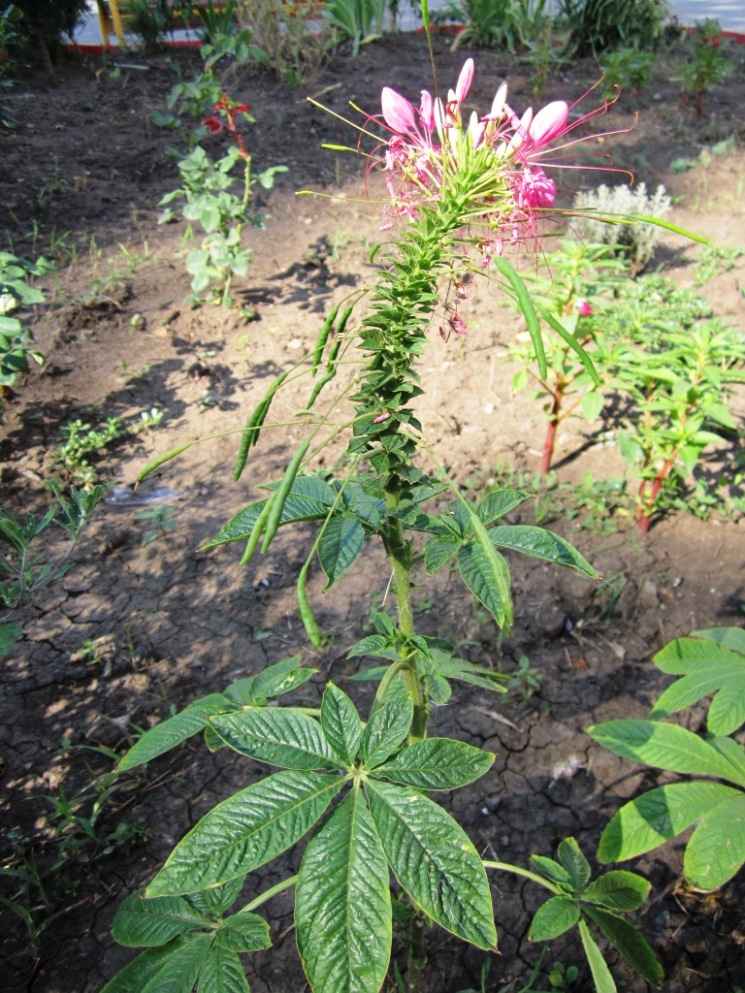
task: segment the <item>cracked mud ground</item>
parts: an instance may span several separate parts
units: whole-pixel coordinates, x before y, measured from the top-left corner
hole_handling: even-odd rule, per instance
[[[257,170],[280,162],[291,167],[267,201],[267,230],[249,233],[255,255],[240,301],[258,313],[252,323],[213,307],[190,310],[181,258],[183,227],[155,227],[159,197],[177,184],[172,137],[150,123],[176,78],[167,58],[140,59],[115,82],[86,61],[62,66],[58,87],[27,79],[11,99],[24,128],[1,139],[0,198],[9,208],[8,233],[19,255],[37,255],[56,239],[61,265],[49,287],[53,300],[34,328],[48,364],[18,387],[5,406],[2,428],[3,505],[17,512],[42,509],[60,423],[134,417],[156,406],[165,413],[163,427],[122,443],[95,463],[103,479],[128,488],[147,459],[187,439],[237,429],[271,378],[309,349],[328,306],[372,277],[369,249],[380,240],[378,207],[368,204],[359,160],[320,149],[322,142],[349,143],[342,124],[305,103],[313,95],[345,115],[350,100],[374,112],[383,84],[415,97],[429,77],[422,39],[395,37],[367,47],[356,61],[339,56],[308,85],[289,89],[257,69],[232,75],[231,94],[251,104],[257,123],[250,131]],[[2,907],[2,989],[32,993],[95,993],[132,955],[110,940],[111,919],[124,894],[149,880],[179,837],[213,804],[260,774],[259,764],[193,743],[120,784],[104,805],[92,841],[70,830],[55,837],[52,798],[87,796],[79,812],[91,815],[90,783],[112,767],[105,750],[123,751],[131,736],[203,694],[297,651],[319,671],[310,699],[329,676],[342,683],[356,668],[344,655],[383,598],[389,580],[383,560],[374,554],[345,576],[331,595],[316,575],[310,591],[323,628],[336,636],[325,652],[309,651],[295,607],[294,584],[308,547],[305,531],[283,532],[269,555],[240,568],[232,548],[205,555],[195,550],[282,469],[300,431],[290,426],[283,435],[268,434],[239,487],[230,482],[236,443],[231,435],[191,449],[141,489],[167,488],[172,531],[137,516],[143,506],[103,503],[75,554],[73,570],[26,611],[24,637],[0,671],[1,804],[4,896],[17,901],[25,888],[37,942],[7,906]],[[516,622],[511,637],[501,637],[450,577],[418,591],[421,630],[453,640],[467,658],[513,673],[524,654],[543,679],[528,699],[459,691],[434,714],[433,731],[469,740],[497,754],[493,770],[473,787],[453,793],[449,805],[484,855],[525,865],[531,853],[552,854],[560,838],[573,834],[589,856],[617,804],[660,779],[595,747],[582,729],[599,720],[645,713],[662,686],[649,658],[667,641],[697,628],[742,622],[743,582],[742,526],[716,516],[705,522],[680,514],[659,523],[642,545],[631,531],[597,535],[554,517],[544,522],[575,542],[605,580],[599,584],[529,561],[513,561]],[[420,372],[428,390],[420,413],[432,451],[466,486],[485,486],[505,462],[532,473],[541,443],[541,411],[525,397],[512,398],[506,344],[520,327],[484,285],[469,300],[471,332],[466,342],[433,340]],[[681,176],[668,166],[742,132],[743,62],[699,123],[679,104],[670,66],[661,61],[636,128],[603,144],[651,187],[662,181],[679,201],[672,219],[731,247],[745,244],[742,160],[737,151]],[[655,886],[641,925],[666,966],[666,993],[721,993],[744,983],[743,883],[736,880],[713,897],[691,892],[680,880],[681,845],[657,850],[635,865]],[[493,960],[488,990],[528,973],[540,953],[525,937],[540,895],[512,876],[492,878],[501,955]],[[253,959],[248,977],[256,993],[294,993],[305,988],[294,946],[289,893],[269,903],[274,949]],[[431,933],[427,993],[454,993],[477,983],[484,956],[440,932]],[[559,479],[567,482],[621,471],[617,450],[573,421],[560,439]],[[476,105],[484,105],[505,75],[517,107],[530,103],[529,68],[499,53],[477,54]],[[727,321],[742,322],[742,261],[703,290]],[[658,256],[666,273],[690,286],[697,250],[670,236]],[[581,97],[596,71],[584,64],[551,81],[544,99]],[[259,876],[261,890],[279,881],[298,864],[299,851]],[[466,52],[453,54],[437,41],[442,80],[453,80]],[[580,962],[577,948],[564,941],[551,949],[544,964]],[[612,130],[629,128],[637,106],[622,99],[613,111]],[[281,396],[278,417],[293,414],[306,394]],[[335,200],[293,197],[298,187],[336,194]],[[727,471],[722,451],[706,464],[711,474]],[[193,54],[179,54],[182,73],[197,69]],[[629,991],[646,987],[618,966]],[[697,729],[703,713],[694,710],[686,718]],[[590,990],[585,970],[575,989]],[[370,697],[353,690],[363,710]]]

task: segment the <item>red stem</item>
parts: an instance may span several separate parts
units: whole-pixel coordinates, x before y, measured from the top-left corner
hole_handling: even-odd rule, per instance
[[[648,480],[643,480],[640,485],[639,494],[639,506],[637,512],[636,522],[639,529],[644,535],[648,532],[652,516],[654,512],[658,495],[663,484],[668,477],[675,463],[675,457],[666,459],[652,482],[651,487],[647,493]]]
[[[560,415],[564,392],[565,384],[561,381],[551,393],[553,400],[545,439],[540,468],[541,476],[545,478],[548,474],[551,467]]]

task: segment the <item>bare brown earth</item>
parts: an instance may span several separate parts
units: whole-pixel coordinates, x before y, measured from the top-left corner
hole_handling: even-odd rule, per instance
[[[238,295],[255,320],[213,306],[189,307],[181,225],[156,228],[158,199],[177,184],[176,162],[166,152],[179,138],[151,124],[177,75],[197,71],[195,54],[130,59],[117,80],[91,59],[63,65],[56,88],[31,77],[10,98],[23,129],[0,135],[0,199],[8,242],[27,257],[56,251],[59,272],[48,282],[51,300],[34,325],[47,365],[20,383],[2,411],[2,505],[16,512],[43,510],[60,425],[77,418],[93,424],[158,408],[166,415],[161,428],[124,441],[94,461],[100,478],[128,489],[149,457],[191,438],[220,435],[159,470],[137,494],[165,487],[174,531],[134,516],[148,506],[108,502],[101,506],[75,554],[73,570],[26,611],[24,637],[0,671],[0,760],[4,897],[29,908],[37,944],[16,914],[1,906],[2,988],[31,993],[95,993],[132,955],[110,939],[111,919],[124,894],[147,882],[175,842],[214,803],[261,773],[257,764],[194,743],[121,784],[105,804],[91,841],[71,824],[55,833],[51,796],[85,797],[77,813],[91,815],[94,783],[112,766],[103,748],[121,753],[136,733],[198,697],[296,651],[320,673],[307,695],[314,699],[326,678],[342,681],[357,668],[345,655],[385,596],[388,577],[383,559],[372,553],[325,595],[317,575],[310,590],[323,628],[336,636],[323,653],[309,649],[295,605],[294,584],[308,548],[304,530],[283,534],[270,553],[241,568],[234,550],[200,554],[197,548],[283,468],[302,431],[296,424],[268,434],[239,486],[231,480],[237,431],[273,376],[311,348],[324,313],[349,290],[375,278],[369,250],[381,239],[379,209],[368,202],[361,160],[319,146],[355,141],[340,122],[306,103],[311,95],[345,116],[350,101],[376,112],[382,85],[391,85],[415,99],[431,75],[422,38],[398,35],[364,49],[358,60],[339,55],[314,80],[292,89],[256,68],[231,73],[230,94],[251,104],[256,121],[250,139],[257,170],[280,162],[290,167],[267,200],[267,229],[249,232],[255,259]],[[451,808],[482,852],[525,865],[531,852],[551,854],[560,838],[574,834],[589,855],[617,803],[660,779],[595,747],[582,729],[602,719],[644,714],[663,683],[649,659],[666,641],[701,627],[741,623],[745,599],[742,524],[720,512],[703,521],[682,513],[660,520],[643,543],[628,526],[611,533],[588,532],[561,518],[555,502],[545,523],[575,541],[605,581],[595,583],[529,560],[513,562],[517,623],[506,638],[473,606],[454,577],[442,576],[419,594],[422,630],[448,637],[468,658],[510,673],[525,654],[543,679],[528,699],[460,692],[433,716],[436,732],[466,739],[498,753],[492,773],[451,798]],[[420,412],[431,451],[465,486],[486,487],[510,465],[532,478],[542,442],[542,414],[526,395],[512,397],[507,344],[521,328],[485,282],[467,300],[470,336],[445,343],[435,332],[420,370],[426,389]],[[713,94],[700,121],[678,101],[673,54],[660,59],[649,93],[619,103],[595,128],[625,132],[602,140],[602,149],[652,187],[662,181],[677,200],[673,219],[730,247],[745,245],[745,171],[738,143],[723,156],[710,152],[728,137],[743,141],[744,72],[741,56],[729,85]],[[665,993],[730,993],[745,982],[742,878],[713,896],[691,892],[680,879],[681,845],[652,852],[635,867],[653,880],[655,892],[640,924],[666,965]],[[540,952],[525,937],[540,895],[509,876],[493,879],[501,955],[493,959],[488,990],[526,974]],[[256,993],[305,990],[292,935],[291,896],[284,893],[269,905],[275,949],[252,960],[248,977]],[[591,436],[577,419],[559,436],[558,477],[562,483],[624,471],[612,438]],[[439,932],[431,935],[428,992],[455,993],[477,983],[484,955]],[[530,102],[530,67],[500,53],[479,53],[473,105],[484,107],[505,75],[520,109]],[[725,320],[742,327],[743,261],[701,289]],[[667,275],[691,285],[698,249],[671,234],[657,256]],[[597,76],[597,66],[583,63],[556,74],[542,98],[578,99]],[[441,78],[451,86],[463,58],[436,40]],[[577,948],[566,942],[548,951],[539,990],[553,961],[582,964]],[[304,380],[295,395],[282,394],[274,415],[289,420],[307,394]],[[280,880],[299,860],[296,852],[262,876],[261,889]],[[732,473],[732,453],[718,452],[706,466],[712,474]],[[679,156],[699,162],[689,173],[674,176],[668,167]],[[573,173],[561,180],[568,196],[587,176]],[[617,966],[630,991],[646,985]],[[333,196],[295,198],[301,187]],[[591,989],[585,968],[574,990]]]

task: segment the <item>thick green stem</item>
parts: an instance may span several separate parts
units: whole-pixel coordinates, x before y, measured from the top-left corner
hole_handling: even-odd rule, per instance
[[[393,586],[397,604],[398,626],[403,637],[408,640],[414,635],[413,610],[411,599],[411,579],[412,557],[410,542],[405,539],[401,522],[394,517],[389,517],[383,540],[393,575]],[[401,667],[409,695],[415,707],[409,737],[411,743],[426,738],[428,718],[428,711],[423,683],[416,669],[413,650],[407,646],[401,653]],[[398,505],[400,497],[398,482],[395,477],[390,479],[385,491],[386,504],[389,509],[395,509]]]

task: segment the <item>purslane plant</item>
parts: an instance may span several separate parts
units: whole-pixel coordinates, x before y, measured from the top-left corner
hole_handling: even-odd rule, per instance
[[[125,944],[147,949],[106,986],[106,993],[156,993],[166,981],[171,992],[248,989],[238,953],[266,947],[269,928],[255,912],[277,892],[294,886],[296,941],[309,983],[315,993],[377,993],[384,983],[392,948],[391,872],[412,910],[410,989],[417,990],[423,925],[434,923],[483,950],[496,949],[497,936],[487,870],[508,867],[484,862],[455,818],[426,794],[470,784],[489,771],[494,757],[463,742],[428,735],[432,706],[448,699],[453,679],[491,690],[504,690],[492,670],[456,657],[449,642],[416,632],[412,599],[415,571],[456,566],[467,587],[503,628],[514,616],[506,552],[519,552],[593,576],[595,571],[567,541],[543,528],[506,523],[507,514],[528,496],[517,490],[496,490],[475,504],[437,466],[425,473],[417,453],[430,457],[412,403],[424,391],[414,367],[434,319],[444,337],[468,331],[458,309],[466,272],[498,273],[503,285],[519,299],[534,341],[542,377],[546,372],[538,320],[523,281],[505,257],[506,245],[535,238],[538,215],[554,205],[555,185],[540,166],[542,153],[568,131],[568,106],[561,101],[519,118],[508,105],[502,86],[488,114],[463,122],[463,107],[475,70],[469,59],[446,102],[423,92],[419,109],[392,89],[383,89],[381,120],[390,133],[372,156],[384,171],[391,198],[385,221],[407,220],[368,299],[368,310],[352,332],[352,313],[361,293],[329,316],[306,363],[316,380],[299,421],[307,420],[310,432],[266,497],[240,511],[205,547],[244,541],[243,561],[268,550],[280,527],[297,522],[317,522],[316,538],[298,577],[298,606],[310,640],[318,648],[325,646],[305,589],[316,556],[330,588],[352,564],[369,540],[380,540],[389,563],[396,615],[377,614],[374,633],[350,648],[349,657],[370,657],[382,663],[365,674],[379,683],[366,718],[337,684],[327,683],[318,706],[267,706],[313,674],[294,656],[197,702],[145,734],[118,766],[123,772],[148,762],[201,731],[212,748],[226,747],[278,769],[218,804],[182,839],[144,893],[127,899],[115,921],[115,936]],[[515,869],[553,893],[534,928],[536,939],[577,925],[599,990],[615,989],[588,921],[654,982],[660,975],[650,946],[617,915],[641,906],[647,883],[630,873],[619,890],[599,880],[592,885],[577,846],[566,841],[557,862],[538,858],[535,871]],[[299,872],[253,897],[239,912],[226,916],[248,876],[307,837]],[[312,474],[313,459],[342,428],[330,415],[345,396],[351,405],[345,477],[326,480]],[[236,478],[265,428],[273,398],[285,382],[303,373],[302,364],[281,373],[252,414],[243,433]],[[321,392],[355,358],[360,369],[322,415],[313,411]],[[449,280],[456,294],[440,303],[440,280]],[[183,446],[146,466],[141,476],[179,453]]]

